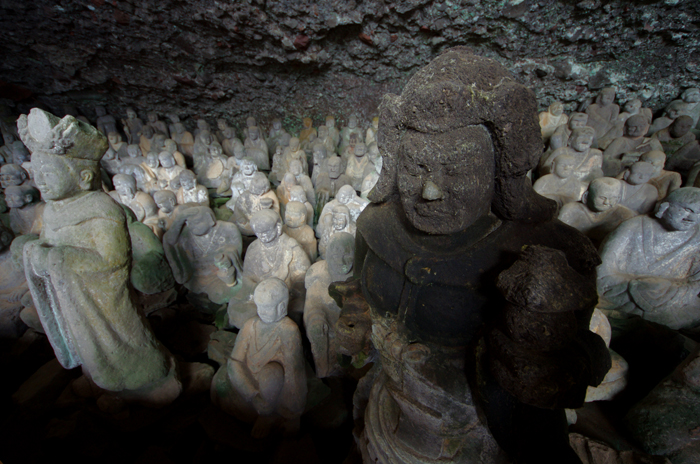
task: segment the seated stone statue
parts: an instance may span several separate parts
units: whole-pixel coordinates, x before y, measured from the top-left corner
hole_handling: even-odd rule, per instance
[[[333,236],[327,247],[326,258],[312,265],[307,272],[305,279],[306,293],[306,298],[303,321],[307,336],[310,342],[317,376],[323,378],[339,374],[342,369],[338,361],[340,354],[338,350],[335,327],[340,314],[340,309],[337,304],[329,294],[328,289],[332,282],[343,282],[352,277],[353,270],[355,248],[354,243],[355,237],[347,233],[340,233]]]
[[[269,151],[274,153],[280,144],[280,139],[284,136],[290,137],[286,130],[282,126],[282,122],[279,118],[275,118],[272,122],[272,127],[270,128],[269,135],[266,141]]]
[[[243,135],[244,139],[249,137],[249,129],[252,127],[258,127],[258,125],[255,117],[250,116],[245,119],[247,120],[246,121],[245,126],[243,130]]]
[[[581,181],[587,183],[596,178],[603,176],[602,166],[603,164],[603,155],[601,151],[590,147],[594,138],[594,131],[589,127],[585,127],[573,130],[569,140],[569,146],[559,148],[547,156],[546,152],[540,160],[539,173],[543,176],[552,172],[552,161],[556,158],[562,155],[567,155],[573,157],[575,161],[574,170],[574,176]]]
[[[158,156],[161,167],[157,169],[156,173],[157,175],[159,188],[162,190],[165,189],[172,191],[174,193],[178,191],[179,187],[179,176],[186,169],[176,164],[175,160],[172,154],[166,151],[162,151]]]
[[[365,145],[369,147],[371,144],[376,143],[376,135],[378,131],[379,119],[378,117],[373,117],[371,124],[368,128],[366,132],[364,141]]]
[[[585,112],[589,115],[587,125],[594,128],[597,139],[604,138],[609,131],[615,129],[615,124],[619,115],[619,106],[614,103],[615,97],[615,90],[610,87],[602,89],[596,99],[596,102],[587,107]]]
[[[116,191],[110,192],[110,196],[119,203],[129,207],[136,217],[138,221],[143,223],[147,220],[157,216],[158,209],[154,201],[150,195],[137,189],[134,177],[124,174],[116,174],[112,180]]]
[[[152,196],[155,191],[159,190],[158,182],[156,177],[152,177],[145,172],[144,168],[144,164],[138,166],[132,166],[130,175],[136,180],[137,189],[144,192],[150,196]],[[156,156],[155,153],[151,153],[150,155]]]
[[[651,136],[660,130],[669,126],[678,117],[686,113],[689,104],[681,100],[677,100],[670,103],[664,111],[663,115],[652,122],[647,133],[647,136]]]
[[[251,182],[258,170],[257,166],[252,158],[245,157],[241,161],[239,171],[232,176],[230,190],[231,188],[231,198],[227,204],[227,206],[231,209],[242,192],[249,189]]]
[[[208,207],[197,206],[180,209],[172,225],[163,237],[164,249],[176,282],[183,285],[193,294],[205,294],[210,301],[216,304],[226,303],[239,291],[236,282],[225,282],[217,276],[217,260],[223,255],[233,262],[238,269],[242,250],[242,242],[240,233],[235,225],[222,221],[216,221],[214,214]]]
[[[640,114],[646,117],[649,124],[651,124],[653,116],[652,112],[650,108],[642,107],[642,103],[640,99],[632,99],[623,104],[623,111],[619,114],[618,118],[621,123],[620,128],[622,128],[626,120],[633,115]]]
[[[624,125],[624,135],[613,140],[608,146],[603,153],[603,171],[606,176],[615,177],[622,171],[622,169],[636,161],[642,153],[653,150],[661,150],[661,145],[657,141],[645,137],[649,125],[645,116],[641,115],[634,115],[627,119]]]
[[[234,157],[234,145],[239,143],[242,147],[242,142],[237,138],[235,136],[235,132],[233,128],[227,125],[221,132],[220,130],[222,139],[219,141],[222,147],[224,154],[229,157]]]
[[[334,144],[333,149],[328,151],[328,155],[331,156],[338,153],[338,149],[340,142],[340,133],[335,124],[335,118],[330,115],[326,117],[326,125],[328,132],[329,136]]]
[[[128,144],[138,144],[141,136],[142,130],[144,125],[142,120],[138,117],[136,112],[130,108],[126,108],[127,119],[121,119],[123,126],[123,130],[127,137]]]
[[[196,126],[197,126],[193,134],[195,143],[197,143],[203,131],[211,132],[210,126],[208,122],[204,119],[203,118],[199,118],[196,122]]]
[[[667,157],[666,167],[670,170],[682,173],[687,174],[694,164],[700,160],[700,145],[696,139],[695,135],[691,130],[693,125],[693,121],[691,117],[687,115],[681,115],[673,121],[669,127],[657,131],[652,137],[660,142]]]
[[[178,114],[174,113],[169,113],[165,116],[169,119],[170,123],[169,125],[168,123],[169,134],[172,136],[176,132],[175,128],[175,124],[180,123],[180,118]]]
[[[103,133],[103,135],[107,135],[112,132],[117,132],[116,123],[116,119],[111,115],[107,114],[106,109],[102,106],[99,105],[95,107],[96,119],[96,126],[99,131]]]
[[[223,145],[224,140],[227,140],[228,137],[226,137],[225,132],[227,132],[227,129],[230,129],[229,134],[235,134],[235,131],[230,127],[225,119],[220,118],[216,120],[217,126],[217,130],[214,135],[215,135],[218,142]]]
[[[0,186],[3,189],[13,186],[27,185],[30,186],[32,185],[26,170],[19,165],[15,164],[5,164],[0,167]]]
[[[169,136],[169,132],[168,125],[163,121],[158,119],[158,114],[155,112],[148,112],[147,115],[148,121],[147,125],[153,128],[154,132],[158,134],[158,133],[164,135],[167,139]]]
[[[318,143],[313,146],[312,151],[312,160],[313,164],[311,168],[311,173],[310,177],[315,189],[317,184],[317,180],[319,176],[323,171],[327,176],[328,170],[328,158],[327,151],[325,146],[319,143]]]
[[[187,162],[185,157],[183,153],[178,150],[178,146],[176,142],[172,139],[165,139],[163,143],[163,150],[156,152],[156,155],[162,151],[166,151],[172,154],[176,162],[176,164],[184,168],[188,167],[187,166]]]
[[[109,148],[117,154],[120,159],[124,159],[129,156],[127,151],[128,143],[122,141],[122,137],[116,132],[112,132],[108,134]]]
[[[111,177],[118,173],[123,163],[115,151],[109,148],[101,160],[100,163],[101,166],[105,171]]]
[[[350,178],[352,187],[357,191],[361,191],[362,186],[362,182],[367,175],[375,169],[367,155],[367,149],[365,143],[359,143],[355,145],[353,156],[348,158],[346,166],[345,174]]]
[[[539,178],[533,185],[534,190],[541,195],[556,201],[560,207],[567,203],[579,201],[588,186],[581,181],[574,175],[574,169],[576,161],[573,157],[567,154],[563,154],[556,157],[552,162],[551,168],[552,173]]]
[[[146,159],[142,152],[140,146],[135,144],[127,145],[127,152],[128,156],[122,160],[122,172],[125,165],[137,166],[140,165],[146,161]]]
[[[99,160],[107,149],[107,139],[96,129],[69,116],[60,119],[35,107],[28,115],[19,116],[18,127],[21,138],[32,151],[37,186],[47,204],[44,213],[44,225],[40,239],[26,244],[24,248],[25,273],[42,325],[60,363],[68,370],[81,365],[84,375],[78,383],[93,385],[125,401],[134,401],[151,406],[162,406],[171,402],[180,394],[182,387],[177,375],[176,362],[167,350],[155,338],[143,316],[134,307],[130,295],[129,272],[131,257],[125,217],[123,209],[99,189]]]
[[[355,148],[360,141],[360,137],[356,134],[352,133],[349,137],[348,143],[340,155],[342,163],[343,172],[346,168],[348,160],[354,156]]]
[[[141,151],[144,155],[150,152],[153,145],[155,149],[155,137],[156,133],[152,126],[144,125],[141,132],[141,136],[138,144]]]
[[[297,202],[301,203],[305,206],[307,219],[305,220],[309,226],[313,227],[314,218],[315,210],[312,204],[308,201],[306,192],[304,190],[300,185],[293,185],[289,190],[289,196],[290,202]]]
[[[326,252],[328,245],[334,236],[341,233],[348,233],[354,237],[356,234],[356,224],[351,219],[349,209],[344,205],[335,205],[329,215],[325,215],[320,239],[318,243],[318,251],[321,259],[326,259]]]
[[[178,122],[174,124],[174,132],[175,133],[171,132],[171,137],[177,144],[178,150],[191,160],[194,152],[194,139],[192,133],[186,130],[183,124]]]
[[[298,327],[287,315],[289,295],[285,283],[275,277],[261,281],[252,297],[258,314],[246,322],[236,338],[234,347],[225,365],[221,365],[212,382],[211,395],[212,402],[226,412],[243,421],[254,423],[251,434],[255,438],[264,438],[275,428],[281,428],[288,433],[294,433],[299,429],[300,419],[306,404],[307,388],[301,335]]]
[[[372,146],[375,147],[376,154],[373,154],[373,150],[370,148],[370,160],[373,164],[374,168],[363,180],[361,188],[360,198],[367,200],[369,195],[371,191],[377,183],[382,169],[383,160],[377,149],[376,150],[376,144]]]
[[[615,314],[636,314],[647,320],[665,325],[674,329],[696,327],[700,322],[700,269],[697,263],[697,255],[700,250],[700,188],[686,187],[675,190],[660,204],[656,217],[640,216],[626,221],[611,233],[600,249],[602,264],[597,268],[598,280],[599,308]]]
[[[209,195],[206,187],[198,184],[195,174],[192,171],[186,170],[179,175],[180,187],[176,195],[178,205],[203,206],[209,207]]]
[[[157,182],[157,171],[160,166],[160,163],[158,157],[158,153],[151,152],[145,157],[145,161],[140,166],[149,180],[153,180]]]
[[[356,222],[359,216],[369,203],[369,201],[358,196],[355,190],[348,185],[341,187],[337,194],[335,199],[325,204],[319,216],[319,225],[322,219],[337,205],[345,205],[349,210],[352,223]]]
[[[350,145],[350,141],[351,135],[355,134],[355,141],[358,142],[364,138],[361,129],[358,125],[358,119],[356,115],[351,115],[348,120],[348,125],[340,131],[340,145],[338,151],[339,153],[343,154]],[[328,120],[327,123],[328,126]]]
[[[9,186],[4,190],[6,204],[10,209],[9,215],[10,223],[10,227],[15,235],[40,234],[43,223],[43,214],[45,203],[40,200],[39,191],[35,188],[28,185]]]
[[[317,136],[317,130],[313,127],[311,118],[305,117],[302,121],[302,128],[300,132],[299,139],[300,144],[304,144],[308,138],[312,135]]]
[[[290,200],[290,189],[294,186],[298,186],[295,176],[289,172],[286,172],[282,180],[276,190],[276,194],[282,207],[284,207]]]
[[[244,146],[246,150],[246,155],[252,158],[255,162],[259,170],[266,171],[270,171],[270,164],[268,146],[264,139],[260,136],[260,132],[257,126],[248,127],[248,134],[244,142]]]
[[[283,232],[292,238],[297,240],[307,254],[311,263],[315,262],[318,255],[318,245],[313,228],[307,222],[307,218],[308,212],[306,207],[303,203],[296,201],[291,201],[285,206]]]
[[[217,189],[223,183],[227,183],[226,174],[227,159],[223,154],[221,146],[217,143],[213,143],[206,154],[195,157],[195,170],[198,182],[207,188]]]
[[[566,125],[569,119],[567,115],[563,113],[564,108],[562,103],[558,101],[554,101],[549,107],[547,111],[539,113],[539,122],[543,140],[547,145],[551,137],[559,126]]]
[[[169,190],[158,190],[153,196],[155,202],[159,209],[157,218],[157,224],[160,231],[155,234],[161,239],[163,235],[172,225],[178,213],[179,207],[177,204],[176,194]]]
[[[620,203],[639,214],[647,214],[653,209],[658,199],[658,191],[655,186],[648,183],[656,173],[656,168],[651,164],[646,162],[638,161],[630,166],[629,170],[623,175],[623,191]]]
[[[251,224],[257,239],[248,247],[243,264],[243,285],[239,293],[229,302],[228,309],[229,324],[241,329],[248,319],[255,316],[255,308],[251,298],[257,285],[266,279],[273,277],[280,279],[286,284],[290,291],[290,313],[299,320],[303,312],[304,296],[304,277],[311,263],[305,251],[296,240],[283,233],[281,219],[278,213],[269,209],[262,209],[254,214],[251,220]]]
[[[281,145],[277,145],[274,151],[272,159],[271,169],[268,177],[271,183],[276,186],[280,183],[286,172],[285,169],[286,169],[283,150],[285,149]]]
[[[700,121],[700,88],[687,88],[681,95],[681,101],[687,105],[683,110],[681,114],[687,115],[693,118],[694,124],[694,128],[697,128]]]
[[[295,137],[291,137],[289,146],[284,150],[284,172],[288,172],[290,164],[293,160],[297,160],[301,163],[303,172],[308,174],[308,164],[305,151],[301,148],[299,139]]]
[[[647,182],[657,188],[659,200],[663,200],[668,194],[682,186],[682,179],[680,174],[676,172],[664,170],[666,159],[664,152],[655,150],[641,154],[640,161],[652,164],[655,170],[655,175]]]
[[[327,161],[328,172],[321,172],[316,180],[315,189],[317,200],[317,204],[323,205],[331,198],[335,197],[340,188],[346,185],[352,187],[352,183],[349,177],[342,171],[341,158],[336,155],[332,155]]]
[[[197,140],[194,145],[193,152],[193,168],[196,174],[202,169],[202,165],[207,162],[212,148],[217,145],[223,154],[222,146],[217,142],[212,134],[208,130],[204,130],[197,136]]]
[[[306,194],[306,200],[314,206],[316,203],[315,193],[311,179],[307,174],[308,171],[304,171],[301,161],[295,159],[289,162],[289,171],[295,178],[296,184],[302,187]]]
[[[263,173],[256,172],[248,188],[241,193],[233,203],[230,199],[225,205],[233,211],[233,220],[240,230],[243,235],[250,236],[255,235],[251,221],[254,214],[258,211],[265,209],[273,209],[278,215],[280,211],[280,204],[276,195],[270,188],[269,182]]]
[[[569,203],[563,206],[558,216],[559,220],[577,229],[586,235],[597,246],[603,239],[622,222],[637,215],[637,213],[620,204],[623,189],[622,182],[614,178],[602,177],[592,181],[582,198],[581,202]]]

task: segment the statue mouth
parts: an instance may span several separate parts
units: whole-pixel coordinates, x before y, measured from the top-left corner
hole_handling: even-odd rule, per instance
[[[453,212],[454,208],[443,200],[436,200],[434,201],[423,201],[416,203],[414,207],[416,211],[420,216],[429,217],[449,215]]]

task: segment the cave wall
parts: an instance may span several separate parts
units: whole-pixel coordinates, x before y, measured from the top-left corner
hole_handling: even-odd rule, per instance
[[[94,105],[104,104],[112,115],[123,116],[125,107],[134,106],[143,116],[147,110],[213,119],[222,116],[241,128],[247,115],[254,115],[264,122],[281,115],[287,128],[297,128],[302,116],[312,116],[317,125],[326,114],[335,114],[342,123],[353,110],[368,122],[384,92],[399,92],[408,77],[446,48],[460,44],[501,62],[536,93],[542,110],[554,99],[562,100],[570,112],[609,84],[617,88],[620,103],[636,96],[657,112],[688,86],[700,86],[700,2],[696,0],[635,1],[631,0],[489,0],[321,1],[111,0],[0,0],[0,98],[19,113],[39,104],[61,115],[63,105],[71,104],[88,117],[94,117]]]

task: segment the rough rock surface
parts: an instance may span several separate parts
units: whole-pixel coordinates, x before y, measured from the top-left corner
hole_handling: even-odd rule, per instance
[[[374,115],[382,93],[399,93],[408,77],[449,46],[465,45],[504,64],[521,82],[535,90],[542,110],[555,98],[561,99],[570,112],[608,83],[618,88],[621,102],[637,96],[656,112],[679,94],[684,87],[700,84],[700,3],[695,0],[441,0],[371,1],[351,0],[290,1],[142,0],[0,0],[0,96],[26,113],[26,107],[42,103],[59,114],[63,104],[72,104],[92,119],[94,104],[105,104],[111,113],[123,117],[125,106],[132,105],[142,113],[150,109],[210,119],[224,115],[240,129],[247,114],[254,114],[265,123],[274,116],[285,115],[285,126],[297,130],[303,116],[312,115],[316,125],[326,113],[336,114],[342,126],[350,111],[356,111],[367,121]]]

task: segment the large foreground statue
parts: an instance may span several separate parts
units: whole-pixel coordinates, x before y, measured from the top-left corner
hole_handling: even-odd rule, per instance
[[[387,95],[381,104],[378,143],[385,161],[370,204],[357,221],[356,280],[333,284],[330,290],[343,308],[336,330],[341,338],[350,338],[354,328],[367,327],[357,317],[365,303],[371,322],[370,334],[379,359],[372,371],[361,381],[355,396],[357,444],[366,463],[497,463],[507,458],[525,463],[580,463],[568,444],[564,408],[581,407],[588,385],[598,385],[611,365],[603,339],[587,330],[596,301],[595,267],[600,261],[590,241],[574,229],[554,220],[555,203],[534,193],[526,173],[536,165],[542,148],[534,94],[514,80],[499,64],[458,49],[450,49],[412,77],[400,96]],[[363,346],[352,339],[346,345]]]
[[[68,370],[81,365],[86,381],[110,392],[118,392],[121,397],[151,405],[166,405],[179,395],[181,389],[174,358],[155,338],[147,322],[132,304],[128,285],[131,260],[130,244],[125,215],[121,207],[100,189],[99,161],[107,148],[106,138],[96,129],[70,116],[60,119],[37,108],[19,118],[18,127],[22,140],[31,150],[36,184],[46,202],[43,227],[40,239],[27,244],[24,249],[24,266],[29,287],[43,327],[60,363]]]

